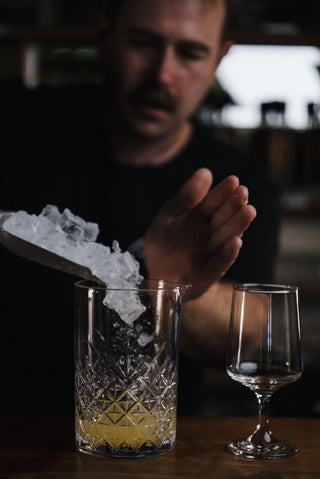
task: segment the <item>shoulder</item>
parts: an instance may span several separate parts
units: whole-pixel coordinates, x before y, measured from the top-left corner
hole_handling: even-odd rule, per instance
[[[249,161],[248,157],[231,144],[218,139],[214,128],[209,128],[194,122],[193,136],[185,152],[186,157],[188,157],[191,162],[196,163],[198,167],[206,167],[210,169],[217,181],[221,181],[225,177],[232,174],[239,175],[249,171]]]
[[[218,139],[213,130],[195,123],[193,136],[185,152],[185,161],[190,164],[198,168],[205,167],[211,170],[214,180],[214,184],[217,184],[227,176],[231,175],[235,175],[239,177],[240,183],[246,185],[249,189],[252,197],[265,200],[268,196],[277,196],[278,188],[271,180],[266,167],[258,161],[253,161],[249,156],[242,152],[232,145]]]

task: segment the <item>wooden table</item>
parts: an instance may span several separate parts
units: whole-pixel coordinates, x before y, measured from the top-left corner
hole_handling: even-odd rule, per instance
[[[300,479],[320,478],[320,418],[272,418],[272,429],[275,436],[294,441],[300,450],[294,457],[278,460],[252,460],[233,456],[226,449],[226,444],[229,440],[250,434],[255,426],[255,418],[189,417],[180,417],[178,423],[176,448],[170,453],[160,457],[141,460],[96,459],[76,452],[73,442],[73,418],[69,416],[35,415],[0,416],[0,479],[123,479],[156,479],[160,478],[171,479],[178,478],[189,479],[237,479],[241,478],[264,479]]]

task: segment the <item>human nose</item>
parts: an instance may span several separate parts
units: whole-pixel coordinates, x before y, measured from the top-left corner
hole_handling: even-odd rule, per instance
[[[173,49],[169,47],[162,50],[159,54],[155,64],[153,73],[156,80],[161,84],[167,84],[167,85],[171,84],[174,79],[177,72],[177,63]]]

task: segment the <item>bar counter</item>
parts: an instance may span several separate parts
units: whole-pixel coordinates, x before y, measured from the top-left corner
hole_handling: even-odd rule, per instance
[[[290,458],[275,460],[252,460],[234,456],[227,451],[226,444],[230,440],[246,436],[253,432],[256,424],[256,418],[232,417],[178,417],[176,448],[170,453],[156,458],[123,460],[115,459],[99,459],[81,454],[76,451],[74,443],[74,425],[72,416],[31,414],[27,415],[0,415],[1,436],[0,445],[0,479],[130,479],[172,479],[176,478],[191,479],[237,479],[241,478],[262,479],[300,479],[320,478],[320,418],[271,418],[272,431],[276,437],[294,442],[299,449],[297,454]]]

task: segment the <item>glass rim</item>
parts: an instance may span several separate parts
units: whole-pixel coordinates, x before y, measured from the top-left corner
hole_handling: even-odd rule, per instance
[[[151,279],[143,279],[142,282],[137,287],[125,288],[117,287],[119,288],[109,287],[104,284],[99,285],[98,283],[93,280],[87,280],[83,279],[76,282],[75,287],[79,288],[95,290],[100,291],[115,291],[138,292],[145,292],[156,291],[154,292],[163,291],[172,291],[179,287],[182,288],[189,289],[193,286],[191,284],[159,279],[149,278]],[[141,284],[146,282],[157,283],[157,287],[141,287]]]
[[[276,294],[297,293],[299,288],[295,285],[278,284],[266,283],[238,283],[233,285],[233,291],[239,291],[251,293],[271,294],[272,293]]]

